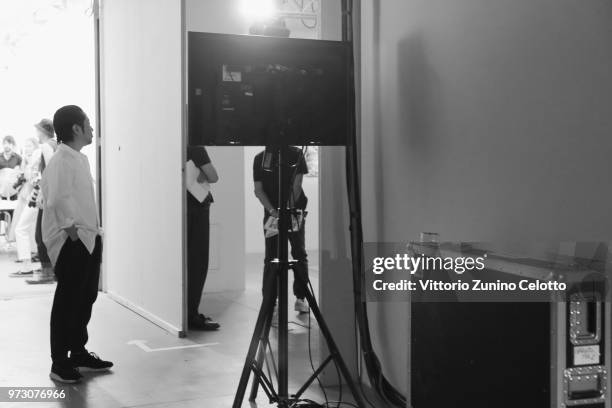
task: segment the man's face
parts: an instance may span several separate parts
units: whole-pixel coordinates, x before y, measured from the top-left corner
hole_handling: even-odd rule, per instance
[[[12,152],[13,148],[13,146],[10,142],[4,141],[3,144],[3,148],[4,152],[8,154],[8,153]]]
[[[90,124],[89,117],[85,117],[82,129],[80,126],[76,126],[75,133],[75,138],[77,138],[82,142],[84,146],[92,143],[93,137],[93,129]]]
[[[36,135],[39,141],[39,143],[43,143],[49,138],[45,133],[38,129],[36,129]]]

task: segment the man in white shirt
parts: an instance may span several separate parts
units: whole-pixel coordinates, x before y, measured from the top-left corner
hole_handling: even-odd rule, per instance
[[[43,198],[42,236],[58,281],[51,314],[51,348],[52,366],[50,376],[54,380],[66,383],[78,382],[82,376],[79,372],[108,370],[114,364],[102,360],[93,353],[89,353],[85,348],[88,338],[87,325],[90,319],[93,305],[97,297],[102,247],[93,182],[87,157],[79,151],[93,140],[92,128],[86,114],[78,106],[70,105],[60,108],[54,115],[53,123],[60,145],[47,166],[41,182]]]

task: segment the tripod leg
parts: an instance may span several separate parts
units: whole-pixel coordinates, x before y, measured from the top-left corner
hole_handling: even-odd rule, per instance
[[[337,364],[340,371],[344,377],[357,405],[361,408],[365,408],[365,403],[362,396],[359,392],[341,355],[319,308],[313,293],[310,289],[308,283],[308,276],[301,272],[295,275],[299,278],[300,284],[304,286],[307,300],[313,314],[318,323],[321,333],[324,337],[328,346],[331,356]]]
[[[270,329],[272,321],[273,314],[271,312],[267,317],[267,318],[262,335],[260,339],[260,346],[258,352],[256,364],[258,369],[262,369],[265,358],[267,353],[266,348],[268,341]],[[259,381],[253,381],[250,394],[249,401],[255,401],[257,394],[259,385]]]
[[[287,309],[288,297],[287,292],[288,284],[287,267],[284,265],[279,268],[278,287],[279,294],[278,299],[279,304],[278,323],[279,328],[278,333],[278,392],[279,398],[285,405],[289,399],[288,382],[288,366],[289,362],[288,349],[288,313]]]
[[[264,296],[249,348],[245,361],[238,387],[232,408],[241,408],[246,389],[255,359],[256,353],[262,342],[262,336],[265,326],[273,312],[276,295],[274,288],[276,280],[276,273],[271,275],[265,285]],[[266,346],[263,343],[262,347]]]

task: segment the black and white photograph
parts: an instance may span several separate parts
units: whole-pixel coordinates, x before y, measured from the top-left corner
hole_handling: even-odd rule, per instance
[[[612,0],[0,0],[0,407],[15,408],[612,408]]]

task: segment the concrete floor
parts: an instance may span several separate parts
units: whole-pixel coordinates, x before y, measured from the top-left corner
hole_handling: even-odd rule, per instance
[[[66,400],[59,402],[22,403],[0,402],[0,406],[71,407],[103,408],[122,407],[189,407],[226,408],[231,406],[258,311],[260,300],[260,257],[251,257],[247,269],[247,288],[245,292],[206,294],[200,310],[216,318],[223,326],[218,332],[190,332],[188,338],[178,339],[117,303],[101,293],[94,307],[88,349],[115,363],[112,372],[87,376],[81,384],[61,387],[67,394]],[[33,286],[27,285],[19,278],[7,278],[8,273],[16,269],[12,253],[4,251],[0,253],[0,362],[0,387],[56,387],[55,383],[48,378],[50,366],[49,347],[49,318],[55,284]],[[298,316],[290,309],[290,391],[295,392],[312,372],[308,356],[308,316]],[[318,359],[319,332],[313,329],[310,342],[316,366]],[[313,384],[304,396],[320,402],[324,401],[319,387]],[[276,406],[269,404],[264,394],[260,391],[256,404],[251,405],[245,400],[242,406],[261,407]],[[326,389],[329,400],[337,400],[337,389],[332,387]],[[316,288],[317,273],[315,264],[311,274]],[[345,401],[352,401],[345,387]],[[273,329],[271,339],[277,336]],[[172,347],[197,346],[186,348]]]

